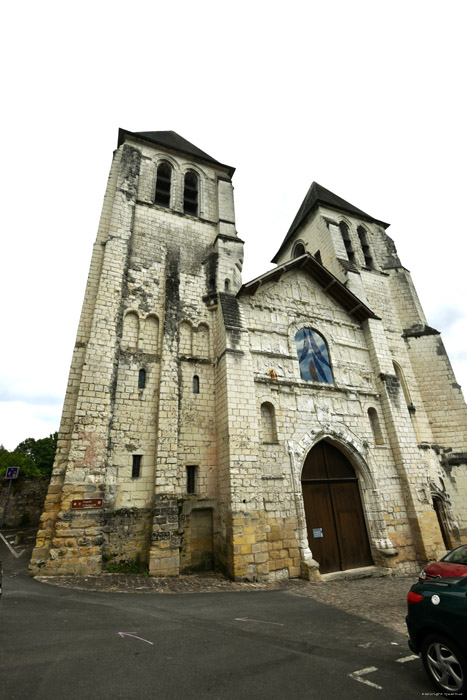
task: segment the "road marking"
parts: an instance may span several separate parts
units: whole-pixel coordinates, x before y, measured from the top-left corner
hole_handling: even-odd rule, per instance
[[[377,689],[382,689],[382,686],[379,685],[361,677],[362,676],[374,672],[378,670],[377,668],[372,666],[373,667],[368,667],[354,672],[349,674],[350,677],[357,681]]]
[[[418,659],[419,657],[416,655],[410,655],[408,656],[397,659],[396,658],[396,662],[401,663],[405,663],[409,661]]]
[[[18,558],[23,554],[25,550],[21,550],[21,552],[17,553],[15,549],[11,546],[7,539],[0,533],[0,537],[13,555],[17,558]]]
[[[128,633],[118,632],[118,635],[123,638],[124,637],[126,636],[134,638],[149,644],[153,646],[153,642],[144,639],[138,636]]]
[[[263,624],[268,624],[280,626],[284,626],[283,623],[280,623],[268,621],[263,621],[244,617],[242,618],[235,618],[236,621],[242,621],[255,622]]]

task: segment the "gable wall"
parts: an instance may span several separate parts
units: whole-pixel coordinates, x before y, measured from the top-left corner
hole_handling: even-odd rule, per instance
[[[297,524],[296,504],[292,496],[296,489],[287,444],[297,445],[318,426],[330,424],[352,434],[362,447],[381,496],[387,534],[399,552],[398,567],[413,567],[416,558],[399,476],[394,464],[369,352],[362,328],[356,323],[303,272],[293,271],[284,275],[279,282],[266,284],[251,297],[243,296],[241,300],[250,336],[250,351],[254,361],[258,424],[261,424],[261,404],[267,400],[274,406],[277,425],[277,444],[260,443],[259,451],[263,474],[263,486],[265,509],[276,531],[281,521]],[[335,382],[334,386],[301,380],[294,339],[295,333],[304,326],[317,330],[327,340]],[[384,444],[377,446],[367,414],[370,406],[378,412]],[[377,527],[372,523],[370,534],[375,560],[381,560],[375,544]],[[284,560],[290,557],[286,546],[281,549]],[[299,485],[301,465],[296,465],[296,475]],[[276,564],[280,571],[280,558]]]

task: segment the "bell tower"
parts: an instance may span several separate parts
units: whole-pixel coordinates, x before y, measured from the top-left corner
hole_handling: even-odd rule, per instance
[[[240,288],[244,246],[236,233],[232,182],[233,168],[219,162],[173,131],[133,132],[121,129],[109,176],[73,356],[61,424],[55,464],[31,563],[31,572],[67,573],[100,573],[104,561],[124,562],[137,557],[148,563],[150,572],[162,575],[178,574],[182,569],[211,565],[215,546],[218,484],[215,399],[216,314],[218,293],[233,295]]]

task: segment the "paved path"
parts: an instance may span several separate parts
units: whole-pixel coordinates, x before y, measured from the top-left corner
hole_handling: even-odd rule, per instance
[[[407,594],[411,586],[416,580],[414,576],[392,576],[381,578],[370,578],[313,583],[298,579],[269,583],[233,582],[219,575],[198,575],[158,578],[137,575],[104,574],[93,576],[35,577],[39,581],[69,589],[108,592],[152,594],[179,594],[244,591],[287,590],[294,594],[310,598],[382,625],[402,634],[406,634],[405,618]]]
[[[411,575],[331,581],[315,583],[297,579],[266,583],[233,582],[218,574],[195,575],[158,578],[133,574],[106,574],[92,576],[37,576],[36,580],[66,589],[115,593],[160,594],[181,594],[246,591],[286,590],[295,595],[304,596],[379,624],[403,635],[407,635],[405,623],[407,593],[417,577]],[[8,557],[8,563],[4,561],[4,587],[8,586],[8,577],[17,573],[25,573],[32,549],[32,539],[28,530],[23,540],[16,548],[21,554],[20,558]],[[4,535],[13,545],[16,532],[3,530]]]

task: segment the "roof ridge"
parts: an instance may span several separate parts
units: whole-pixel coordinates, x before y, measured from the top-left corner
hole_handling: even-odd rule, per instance
[[[375,218],[350,203],[318,183],[314,180],[309,188],[305,197],[301,204],[285,237],[278,251],[272,260],[273,264],[277,262],[278,258],[284,247],[296,231],[305,221],[311,212],[320,204],[324,205],[337,210],[346,212],[370,222],[374,222],[386,228],[390,225]]]
[[[126,135],[130,135],[164,147],[199,159],[206,162],[221,166],[227,169],[231,177],[235,171],[235,168],[222,163],[205,152],[173,130],[132,132],[121,128],[119,132],[118,147],[124,142]]]

